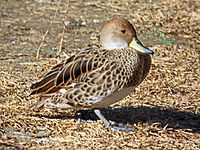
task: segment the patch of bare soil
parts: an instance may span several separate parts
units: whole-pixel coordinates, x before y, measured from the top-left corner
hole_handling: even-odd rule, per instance
[[[126,0],[120,1],[114,0],[78,1],[72,0],[68,1],[60,0],[56,1],[52,0],[1,0],[0,5],[0,123],[0,149],[188,149],[200,149],[200,25],[200,4],[198,0],[167,0],[163,1],[159,0]],[[136,28],[140,39],[148,46],[155,49],[156,53],[153,59],[152,69],[146,80],[137,88],[135,93],[109,108],[103,110],[103,112],[108,119],[119,122],[127,123],[136,130],[132,132],[114,132],[103,127],[101,123],[91,111],[87,110],[77,113],[72,111],[38,110],[29,109],[31,106],[38,102],[38,97],[28,97],[30,92],[29,87],[31,83],[41,77],[48,69],[59,61],[79,50],[94,45],[98,45],[99,30],[102,22],[109,19],[116,14],[121,15],[132,22]],[[68,28],[64,28],[63,21],[68,24]],[[83,121],[78,121],[77,116],[81,117]]]

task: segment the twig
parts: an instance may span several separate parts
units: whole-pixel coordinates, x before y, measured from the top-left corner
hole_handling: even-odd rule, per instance
[[[59,55],[61,53],[62,49],[63,42],[65,30],[66,28],[64,23],[63,28],[63,29],[60,42],[58,51],[57,55]],[[70,0],[67,1],[66,14],[68,11]]]
[[[40,50],[43,45],[43,43],[49,31],[49,27],[48,28],[44,35],[43,36],[42,40],[37,50],[36,60],[37,59],[39,59]],[[49,26],[52,24],[52,22],[51,22]]]
[[[40,51],[41,47],[42,47],[46,37],[49,32],[49,30],[53,22],[53,21],[57,15],[59,7],[57,7],[57,8],[53,17],[53,18],[50,23],[45,33],[42,38],[42,40],[37,50],[36,60],[37,59],[39,59]],[[61,0],[59,0],[57,6],[59,6],[61,2]]]
[[[63,42],[65,30],[65,26],[64,24],[63,29],[61,39],[60,41],[59,50],[57,54],[58,55],[61,53]]]

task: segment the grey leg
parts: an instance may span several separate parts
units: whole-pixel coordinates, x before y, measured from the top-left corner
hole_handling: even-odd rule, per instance
[[[95,113],[101,121],[103,121],[104,124],[107,129],[110,125],[110,122],[104,117],[100,111],[101,110],[95,109],[94,111]]]
[[[111,128],[111,130],[116,131],[122,131],[129,132],[133,130],[132,128],[128,128],[128,127],[120,123],[119,124],[112,121],[108,121],[102,114],[100,111],[101,110],[95,109],[94,111],[95,113],[98,117],[104,124],[106,128]]]

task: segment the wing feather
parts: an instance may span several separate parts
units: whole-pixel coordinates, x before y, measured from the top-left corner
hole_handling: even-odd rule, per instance
[[[89,53],[89,54],[86,52],[81,52],[79,55],[75,56],[75,55],[71,57],[64,62],[62,62],[53,67],[41,80],[31,85],[32,92],[31,95],[36,94],[48,94],[53,93],[57,91],[65,85],[70,83],[76,80],[82,75],[93,70],[97,69],[100,66],[94,65],[93,64],[93,57],[95,57],[95,56]]]

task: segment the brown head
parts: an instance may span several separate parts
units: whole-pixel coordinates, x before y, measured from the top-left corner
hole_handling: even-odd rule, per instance
[[[100,42],[102,46],[103,47],[107,49],[124,48],[132,47],[132,48],[143,53],[153,53],[153,51],[149,49],[144,47],[137,37],[136,32],[132,24],[127,20],[123,18],[118,16],[114,16],[112,19],[104,23],[104,24],[101,30],[100,37]]]

